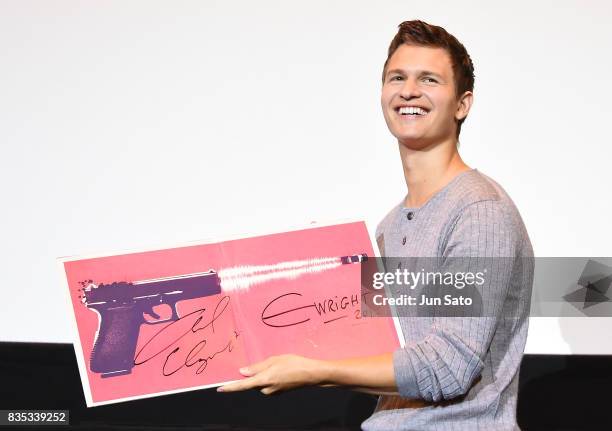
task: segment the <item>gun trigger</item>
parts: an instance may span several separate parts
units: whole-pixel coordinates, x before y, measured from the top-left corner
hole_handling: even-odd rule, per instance
[[[145,311],[145,313],[151,316],[156,319],[160,319],[162,317],[156,313],[155,312],[151,306],[151,309],[149,311]]]

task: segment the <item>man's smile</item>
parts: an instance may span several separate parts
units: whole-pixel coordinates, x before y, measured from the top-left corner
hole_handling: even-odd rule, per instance
[[[400,116],[402,120],[413,120],[424,117],[429,114],[429,110],[426,108],[418,106],[399,106],[394,108],[395,112]]]

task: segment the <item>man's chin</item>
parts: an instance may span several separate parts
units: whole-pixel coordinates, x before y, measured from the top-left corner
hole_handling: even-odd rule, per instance
[[[432,145],[432,143],[430,140],[420,137],[402,137],[398,139],[398,143],[401,149],[402,148],[414,151],[422,151],[426,149]]]

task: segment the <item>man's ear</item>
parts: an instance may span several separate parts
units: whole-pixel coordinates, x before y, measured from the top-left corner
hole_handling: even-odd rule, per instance
[[[458,101],[458,105],[457,110],[455,114],[455,117],[458,121],[466,118],[473,103],[473,93],[469,91],[465,91]]]

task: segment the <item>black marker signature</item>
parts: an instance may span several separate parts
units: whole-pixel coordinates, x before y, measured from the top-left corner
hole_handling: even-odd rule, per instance
[[[310,318],[290,323],[284,324],[274,324],[267,321],[276,317],[286,315],[297,310],[306,309],[314,306],[314,304],[311,304],[299,307],[288,309],[275,314],[267,315],[266,312],[268,308],[282,298],[286,297],[291,295],[302,296],[301,294],[295,292],[291,292],[279,296],[270,301],[262,311],[261,318],[262,322],[267,325],[273,327],[284,327],[298,325],[306,322],[310,320]]]
[[[331,319],[327,319],[322,323],[329,323],[348,316],[349,309],[359,307],[359,297],[355,294],[340,297],[336,296],[301,306],[295,307],[295,297],[302,297],[302,294],[295,292],[289,292],[274,298],[263,308],[261,315],[261,321],[268,326],[278,328],[300,325],[311,320],[306,311],[299,313],[295,312],[312,308],[316,311],[316,314],[312,313],[312,316],[320,318],[332,317]],[[291,308],[282,309],[282,305],[288,298]],[[272,307],[276,310],[281,310],[276,312],[268,311]],[[339,316],[338,313],[346,313]]]
[[[184,367],[191,367],[197,364],[200,364],[195,373],[200,374],[206,369],[209,360],[212,360],[216,355],[226,351],[231,352],[233,348],[233,341],[238,338],[239,334],[237,331],[234,331],[233,339],[229,340],[225,347],[204,358],[198,358],[197,355],[207,344],[207,340],[202,340],[193,347],[187,356],[183,364],[181,364],[178,368],[171,372],[167,372],[166,367],[170,357],[181,349],[177,346],[167,357],[164,363],[163,370],[164,376],[169,376],[177,372]]]
[[[198,338],[197,342],[188,352],[185,358],[180,365],[173,370],[168,370],[170,359],[178,357],[180,352],[187,351],[188,348],[176,345],[190,335],[199,333],[202,335],[201,331],[209,329],[209,332],[215,333],[215,322],[220,319],[227,308],[230,300],[229,296],[224,296],[219,301],[215,307],[210,320],[206,322],[204,314],[206,308],[199,309],[187,314],[166,326],[150,338],[135,355],[134,365],[142,365],[157,357],[172,347],[175,346],[166,357],[162,369],[163,376],[170,376],[185,367],[191,367],[197,365],[196,374],[202,373],[208,364],[208,361],[213,359],[217,355],[225,351],[231,352],[234,346],[234,341],[238,338],[239,334],[235,329],[231,338],[223,348],[211,354],[202,353],[206,357],[199,357],[199,355],[209,342],[206,338]],[[174,330],[180,329],[180,325],[186,325],[190,325],[188,329],[168,343],[161,341]],[[149,354],[143,353],[154,341],[163,343],[164,347],[155,350]],[[192,324],[190,319],[195,319]]]

